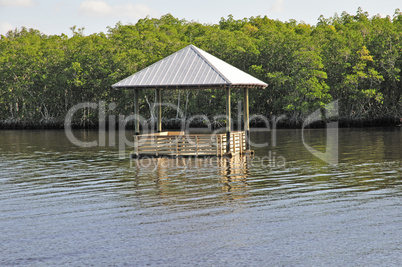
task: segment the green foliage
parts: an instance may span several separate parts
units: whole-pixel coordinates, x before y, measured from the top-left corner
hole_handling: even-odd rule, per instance
[[[230,16],[221,19],[218,24],[207,25],[178,19],[169,14],[157,19],[147,17],[132,25],[117,24],[109,28],[106,34],[102,33],[85,36],[82,29],[72,28],[72,36],[47,36],[34,29],[17,29],[0,38],[0,120],[39,121],[63,120],[68,110],[77,103],[104,101],[108,104],[114,102],[118,106],[110,113],[127,115],[133,112],[133,92],[129,90],[113,90],[110,85],[142,69],[191,43],[268,83],[266,90],[250,90],[250,112],[268,116],[285,114],[292,120],[299,121],[313,111],[334,100],[339,100],[341,116],[350,119],[360,119],[388,117],[402,117],[402,84],[401,80],[402,58],[402,13],[397,9],[393,17],[370,16],[359,8],[355,16],[345,13],[328,18],[320,17],[316,26],[294,21],[282,22],[259,16],[237,20]],[[225,92],[221,90],[175,90],[163,92],[164,101],[178,105],[186,116],[197,114],[210,116],[221,114],[225,107]],[[154,91],[145,89],[141,94],[141,113],[149,117],[153,116]],[[76,118],[84,124],[95,122],[97,118],[97,111],[82,109]],[[177,111],[166,108],[163,116],[174,118],[178,116]],[[242,100],[241,92],[233,90],[233,104]]]

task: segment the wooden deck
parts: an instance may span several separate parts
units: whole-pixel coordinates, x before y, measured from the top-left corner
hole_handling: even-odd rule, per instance
[[[246,146],[245,133],[242,131],[230,132],[230,151],[227,151],[227,134],[186,134],[183,132],[164,132],[152,134],[138,135],[134,135],[134,152],[132,156],[134,158],[149,157],[208,157],[212,156],[221,157],[237,155],[252,154],[252,151],[246,151]]]

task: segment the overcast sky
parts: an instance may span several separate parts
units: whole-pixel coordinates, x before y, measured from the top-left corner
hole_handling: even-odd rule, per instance
[[[94,33],[107,32],[107,26],[114,27],[120,20],[123,24],[130,23],[136,23],[139,19],[148,16],[158,18],[163,15],[169,13],[178,18],[203,23],[218,23],[221,17],[226,17],[231,14],[237,19],[259,15],[283,21],[294,19],[315,25],[320,14],[328,18],[336,13],[340,14],[344,11],[354,15],[360,6],[372,16],[378,14],[385,16],[392,16],[397,8],[402,9],[402,0],[338,0],[334,1],[302,0],[229,0],[218,1],[214,0],[200,0],[196,1],[186,0],[98,0],[0,0],[0,34],[4,34],[9,30],[22,27],[35,28],[48,35],[65,33],[71,35],[70,27],[75,25],[80,28],[85,27],[84,34],[88,35]]]

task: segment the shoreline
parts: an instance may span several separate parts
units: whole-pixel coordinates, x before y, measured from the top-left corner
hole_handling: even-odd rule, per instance
[[[57,120],[44,122],[24,121],[19,121],[16,120],[12,121],[0,121],[0,130],[64,130],[64,120]],[[402,118],[392,117],[388,118],[382,118],[370,120],[359,120],[339,119],[338,123],[339,128],[358,128],[381,127],[402,127]],[[302,129],[302,122],[294,122],[284,120],[277,122],[276,129]],[[87,123],[77,122],[72,122],[72,129],[99,129],[99,124],[91,122]],[[162,127],[165,129],[176,130],[180,130],[181,123],[177,120],[162,120]],[[315,129],[326,128],[326,121],[313,122],[304,128],[309,129]],[[201,122],[190,123],[191,128],[206,129],[209,127]],[[250,122],[250,128],[265,128],[264,123]],[[212,124],[212,129],[216,129],[225,127],[225,124]],[[134,129],[134,123],[128,123],[124,129]],[[238,128],[236,123],[234,123],[232,128],[236,129]],[[105,129],[108,130],[108,123],[106,123]],[[116,124],[116,130],[120,127]]]

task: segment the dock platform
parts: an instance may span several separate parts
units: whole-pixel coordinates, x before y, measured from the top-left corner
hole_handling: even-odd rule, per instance
[[[228,147],[227,140],[228,135],[226,133],[218,134],[187,134],[184,132],[178,132],[166,131],[158,133],[138,135],[134,135],[134,151],[131,157],[133,158],[156,157],[168,157],[172,158],[183,157],[231,157],[235,155],[252,155],[254,152],[250,150],[246,150],[246,140],[244,131],[235,131],[230,133],[230,143]]]

